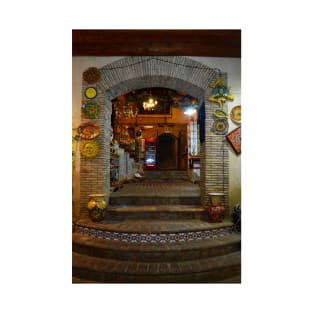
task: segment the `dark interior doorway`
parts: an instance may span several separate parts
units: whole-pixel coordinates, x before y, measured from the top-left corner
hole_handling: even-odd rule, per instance
[[[161,170],[176,170],[177,168],[177,141],[176,137],[172,134],[168,133],[164,133],[159,136],[158,135],[157,146],[157,168]]]

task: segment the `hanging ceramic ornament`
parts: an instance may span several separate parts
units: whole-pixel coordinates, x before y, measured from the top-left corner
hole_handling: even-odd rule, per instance
[[[101,72],[95,67],[91,67],[84,71],[83,73],[83,77],[84,81],[88,83],[89,84],[94,84],[99,81],[99,80],[101,76]]]
[[[221,107],[227,100],[234,100],[234,97],[232,93],[231,95],[230,89],[231,88],[224,85],[222,80],[221,79],[217,79],[215,83],[209,87],[213,88],[212,93],[208,100],[212,102],[218,103]]]
[[[96,141],[88,140],[84,140],[83,142],[82,140],[80,147],[80,151],[81,155],[87,158],[93,158],[97,156],[99,149],[98,143]]]
[[[214,117],[219,118],[227,118],[228,116],[228,114],[222,110],[218,109],[216,111],[215,109],[214,116]]]

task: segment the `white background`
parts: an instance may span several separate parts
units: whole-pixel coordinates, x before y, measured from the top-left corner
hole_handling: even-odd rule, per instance
[[[311,289],[312,275],[312,151],[311,147],[312,81],[311,11],[304,0],[295,2],[267,1],[258,2],[238,1],[185,1],[129,2],[79,1],[72,2],[12,1],[1,4],[1,39],[0,76],[2,89],[0,117],[1,154],[0,168],[2,213],[0,226],[1,250],[0,283],[2,288],[0,306],[1,312],[161,312],[195,312],[216,310],[216,312],[312,312]],[[243,106],[242,180],[243,237],[242,242],[242,285],[191,284],[155,285],[71,285],[71,100],[72,82],[71,70],[72,58],[71,51],[72,29],[242,29],[242,102]]]

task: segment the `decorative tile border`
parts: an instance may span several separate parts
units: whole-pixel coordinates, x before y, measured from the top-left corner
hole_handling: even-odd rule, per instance
[[[129,233],[117,232],[103,231],[98,229],[76,225],[75,227],[75,231],[94,238],[117,241],[136,243],[166,243],[185,242],[197,240],[214,239],[228,235],[233,234],[233,228],[230,226],[214,229],[202,231],[187,232],[167,233],[153,233],[149,234],[141,233]]]

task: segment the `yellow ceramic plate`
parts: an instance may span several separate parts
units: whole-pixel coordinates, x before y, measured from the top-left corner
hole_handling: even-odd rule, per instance
[[[96,97],[97,96],[97,92],[96,88],[92,87],[89,87],[85,89],[85,95],[88,99],[92,99]]]
[[[94,141],[90,140],[84,140],[83,142],[82,140],[80,147],[80,151],[81,155],[87,158],[93,158],[97,156],[99,149],[98,143]]]
[[[240,105],[233,107],[231,111],[230,116],[231,120],[236,124],[241,124],[241,105]]]

